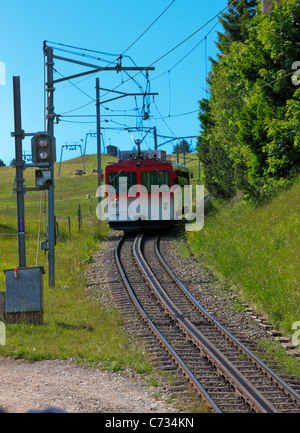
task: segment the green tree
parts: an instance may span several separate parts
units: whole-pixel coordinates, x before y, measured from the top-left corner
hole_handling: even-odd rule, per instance
[[[216,44],[222,55],[223,54],[227,54],[232,43],[233,42],[244,42],[248,39],[249,31],[248,29],[249,25],[249,21],[255,14],[255,9],[257,5],[257,0],[238,0],[229,6],[226,12],[219,18],[224,30],[223,33],[218,32],[218,41]]]
[[[299,170],[300,150],[299,124],[300,120],[300,89],[293,85],[289,75],[296,56],[295,47],[300,46],[300,34],[294,28],[294,23],[300,21],[300,4],[294,0],[285,0],[280,8],[275,3],[272,12],[269,16],[263,16],[258,9],[254,17],[251,8],[248,14],[238,15],[247,31],[247,38],[243,32],[234,37],[234,31],[225,30],[224,34],[229,41],[218,60],[213,62],[208,81],[210,88],[210,99],[200,101],[200,111],[199,118],[202,129],[198,138],[198,154],[204,166],[205,180],[209,189],[219,196],[226,198],[232,196],[237,189],[243,191],[245,196],[252,200],[259,200],[265,196],[272,194],[280,187],[287,184]],[[229,171],[225,177],[226,185],[220,177],[222,158]],[[223,186],[217,190],[212,180]],[[227,16],[226,23],[231,22]]]
[[[189,153],[191,152],[190,145],[184,138],[181,142],[173,147],[173,153],[178,153],[176,152],[183,153]]]
[[[3,162],[4,161],[0,159],[0,167],[3,166],[7,165]]]

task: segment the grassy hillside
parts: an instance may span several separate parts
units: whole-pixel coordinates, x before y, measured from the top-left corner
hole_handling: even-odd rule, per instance
[[[83,168],[81,157],[66,161],[61,164],[60,177],[57,177],[59,170],[59,163],[55,163],[55,213],[58,219],[67,225],[67,216],[74,217],[70,220],[75,224],[75,218],[77,218],[78,204],[82,206],[84,213],[89,214],[91,204],[95,216],[96,204],[97,174],[91,174],[91,170],[97,168],[97,159],[96,155],[85,155],[84,160],[86,174],[81,176],[73,176],[75,170]],[[12,167],[0,167],[0,228],[0,232],[4,233],[6,228],[1,227],[4,223],[4,218],[9,219],[11,230],[16,231],[17,227],[16,210],[16,196],[13,192],[15,169]],[[25,196],[26,222],[29,221],[26,227],[28,233],[37,233],[36,223],[39,217],[39,209],[41,196],[41,192],[32,192],[28,191]],[[24,172],[24,182],[27,187],[31,187],[35,186],[35,168],[27,168]],[[116,160],[116,158],[105,155],[102,155],[102,169],[104,169],[108,162]],[[85,199],[87,194],[90,194],[90,200]]]
[[[255,209],[245,205],[239,200],[219,208],[205,217],[204,228],[200,233],[187,233],[187,241],[193,253],[212,270],[217,273],[239,292],[258,309],[266,313],[275,326],[280,328],[287,333],[292,333],[291,326],[293,322],[300,320],[300,249],[299,238],[300,226],[299,222],[300,208],[299,200],[300,192],[300,184],[299,180],[288,190],[283,192],[271,202]]]
[[[46,273],[44,280],[44,322],[41,326],[26,324],[6,324],[6,346],[0,346],[0,355],[7,355],[35,360],[57,358],[74,358],[78,360],[100,363],[108,368],[119,369],[129,365],[139,372],[149,371],[150,367],[142,348],[130,342],[121,329],[121,318],[116,310],[108,311],[86,297],[86,285],[85,267],[92,259],[92,254],[101,247],[101,239],[107,234],[107,226],[96,219],[96,203],[97,175],[91,173],[91,169],[97,167],[95,155],[85,156],[86,176],[72,176],[74,170],[82,168],[81,157],[63,163],[61,167],[61,178],[55,177],[55,212],[59,226],[60,235],[55,249],[56,259],[56,287],[48,289],[48,264],[43,251],[39,250],[38,237],[41,199],[42,197],[41,240],[43,239],[44,227],[43,205],[44,199],[40,192],[28,192],[25,196],[25,221],[27,266],[35,266],[38,252],[38,265],[44,266]],[[0,290],[5,290],[5,278],[2,270],[18,267],[16,196],[12,193],[15,171],[12,167],[0,167]],[[34,169],[26,169],[24,174],[26,186],[34,186]],[[83,225],[80,232],[78,228],[77,211],[80,203],[82,211]],[[68,235],[68,215],[71,219],[71,240]],[[102,159],[103,168],[111,158],[104,155]],[[91,205],[95,220],[93,224],[90,211]],[[55,176],[58,172],[59,163],[55,164]],[[88,192],[91,199],[85,198]]]

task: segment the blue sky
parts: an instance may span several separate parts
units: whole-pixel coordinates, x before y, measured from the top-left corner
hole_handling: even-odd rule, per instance
[[[44,130],[44,71],[43,40],[119,55],[124,52],[170,4],[172,0],[88,0],[84,2],[76,0],[54,0],[50,2],[43,0],[15,0],[10,2],[1,2],[0,19],[0,68],[5,65],[6,85],[0,82],[0,157],[7,165],[15,157],[14,140],[10,135],[14,128],[12,77],[19,74],[21,83],[22,128],[28,133]],[[198,101],[206,95],[206,66],[210,67],[207,57],[216,57],[216,30],[222,30],[217,18],[169,54],[165,55],[227,6],[227,0],[202,1],[196,0],[176,0],[161,17],[125,54],[122,62],[123,66],[148,66],[154,63],[155,71],[149,72],[150,91],[159,95],[150,99],[150,119],[141,123],[135,116],[141,113],[143,98],[128,96],[101,106],[101,123],[104,146],[115,145],[122,150],[131,149],[134,144],[131,136],[125,128],[134,128],[139,124],[146,128],[156,126],[158,134],[172,137],[193,136],[198,134],[200,126],[197,111],[189,115],[177,116],[198,109]],[[102,72],[95,74],[60,83],[55,86],[54,98],[55,114],[94,116],[96,112],[95,101],[95,78],[99,77],[101,87],[116,90],[127,93],[136,93],[146,89],[146,78],[141,74],[136,75],[134,83],[125,73]],[[61,122],[53,128],[57,145],[57,161],[60,157],[61,146],[67,143],[84,144],[87,136],[87,153],[96,153],[96,139],[87,134],[96,132],[96,117],[61,117]],[[115,61],[115,56],[77,50],[50,43],[48,45],[73,52],[55,51],[56,55],[72,58],[101,66],[105,64],[93,58],[78,56],[73,53],[83,53],[109,61]],[[86,67],[55,60],[56,78],[86,71]],[[142,143],[142,149],[154,148],[153,134],[149,133]],[[64,150],[63,159],[69,159],[80,155],[79,147],[76,151]],[[23,140],[23,151],[30,154],[30,137]],[[100,97],[102,101],[114,96],[101,90]],[[172,150],[175,141],[160,147],[168,152]],[[142,139],[145,135],[132,129],[134,139]],[[210,32],[205,42],[198,43]],[[159,145],[167,140],[158,138]],[[196,140],[188,140],[195,147]],[[194,48],[192,52],[185,57]],[[180,63],[173,68],[182,59]]]

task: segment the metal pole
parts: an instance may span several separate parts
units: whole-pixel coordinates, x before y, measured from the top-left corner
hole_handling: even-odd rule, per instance
[[[103,152],[105,155],[105,142],[103,133],[101,131],[102,142],[103,148]]]
[[[17,202],[18,233],[19,264],[19,267],[26,267],[26,259],[25,236],[24,202],[24,196],[23,173],[24,165],[22,157],[22,141],[24,137],[24,132],[21,126],[21,109],[20,86],[20,76],[13,76],[14,110],[14,122],[15,150],[16,180]]]
[[[60,177],[61,164],[62,160],[63,150],[64,146],[62,146],[61,151],[60,161],[59,170],[57,177]]]
[[[83,174],[85,174],[85,169],[84,160],[82,152],[82,146],[80,145],[79,144],[82,159],[83,169]]]
[[[51,171],[51,178],[52,182],[48,190],[48,255],[49,277],[49,287],[55,287],[55,234],[54,211],[54,165],[52,165],[50,169]],[[47,57],[47,130],[50,135],[54,136],[54,110],[53,101],[54,97],[53,78],[53,47],[47,47],[46,51]]]
[[[154,135],[154,149],[157,150],[157,130],[155,126],[153,127]]]
[[[97,125],[97,152],[98,172],[98,187],[102,186],[101,185],[101,136],[100,115],[100,92],[99,83],[99,79],[97,76],[96,81],[96,105]],[[98,198],[98,199],[100,203],[101,197]]]

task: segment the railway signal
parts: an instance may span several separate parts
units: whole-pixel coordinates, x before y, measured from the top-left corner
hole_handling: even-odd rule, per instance
[[[32,137],[31,142],[32,158],[32,162],[38,166],[40,165],[44,166],[46,165],[51,166],[56,160],[56,147],[55,138],[46,132],[39,132]]]

